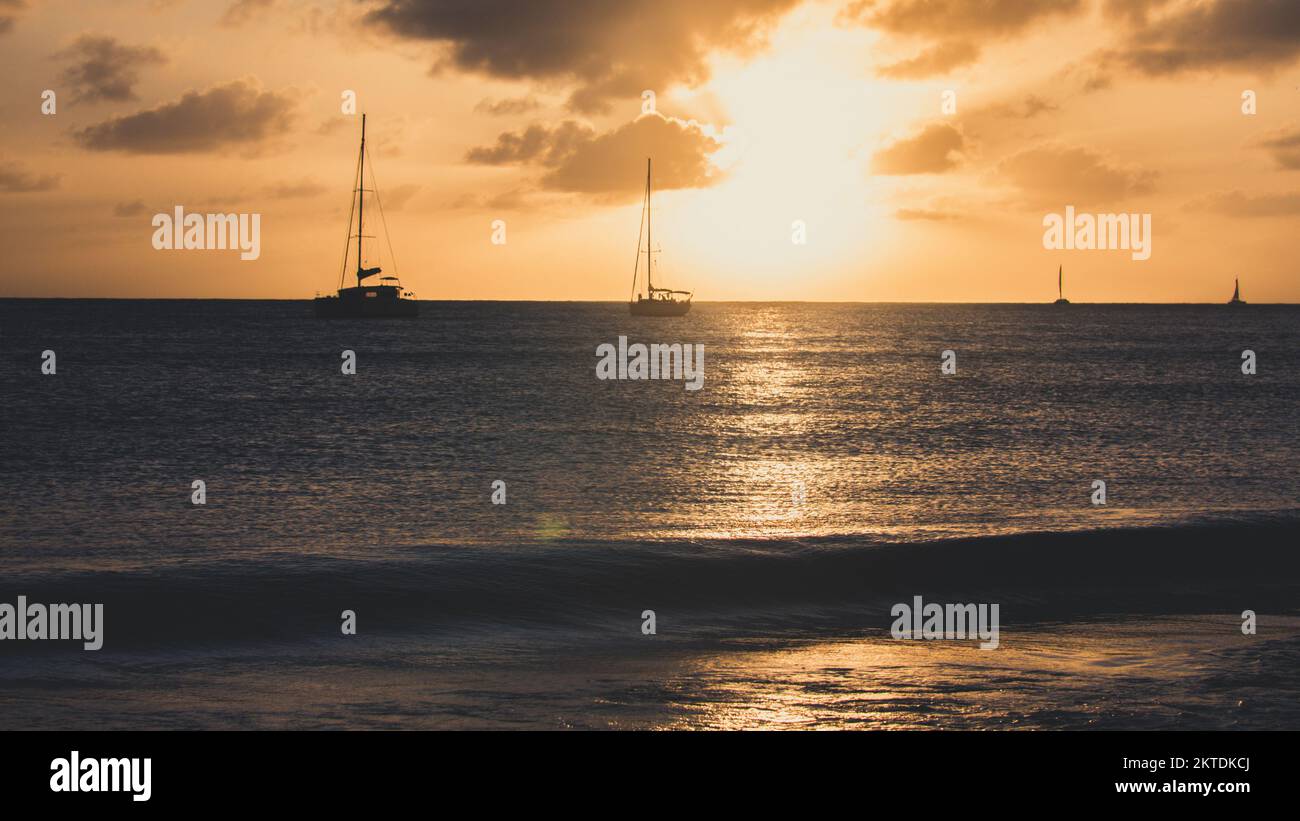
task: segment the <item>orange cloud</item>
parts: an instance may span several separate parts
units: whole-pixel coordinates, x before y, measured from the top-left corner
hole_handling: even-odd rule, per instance
[[[975,62],[979,56],[979,49],[973,44],[967,41],[952,40],[943,42],[929,48],[912,58],[883,67],[877,73],[881,76],[894,79],[918,79],[949,72],[955,68]]]
[[[945,123],[935,123],[926,127],[917,135],[900,140],[876,153],[872,161],[872,171],[887,175],[902,175],[940,173],[955,167],[965,142],[962,132],[952,125]]]
[[[1065,205],[1091,205],[1111,203],[1129,196],[1148,193],[1153,189],[1156,171],[1122,167],[1109,162],[1099,154],[1086,148],[1056,145],[1043,145],[1020,152],[1002,161],[998,166],[999,175],[1020,189],[1028,206]]]
[[[25,166],[17,161],[0,161],[0,192],[17,193],[43,192],[53,190],[59,187],[60,175],[55,174],[45,175],[33,173],[27,170]]]
[[[710,155],[721,147],[721,143],[704,132],[699,125],[649,113],[604,134],[572,120],[551,129],[537,124],[521,132],[502,134],[495,145],[471,149],[465,158],[471,162],[496,165],[518,164],[539,166],[546,169],[540,180],[542,187],[549,190],[605,195],[615,197],[636,196],[644,185],[644,160],[653,158],[655,187],[661,189],[706,187],[718,181],[720,175],[710,162]]]

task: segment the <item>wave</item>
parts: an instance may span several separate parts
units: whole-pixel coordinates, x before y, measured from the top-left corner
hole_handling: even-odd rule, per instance
[[[338,637],[341,611],[354,610],[365,635],[402,634],[433,638],[493,630],[624,631],[639,623],[642,610],[654,609],[660,625],[673,624],[677,634],[776,635],[784,632],[887,627],[889,606],[921,594],[927,601],[999,603],[1004,625],[1127,614],[1294,612],[1300,599],[1300,516],[1279,514],[1160,527],[982,537],[909,544],[884,544],[865,537],[772,541],[612,543],[575,542],[502,548],[429,546],[382,558],[337,559],[297,555],[259,562],[222,561],[147,571],[8,575],[0,592],[0,601],[104,603],[106,649],[201,649],[206,645],[240,642],[321,640]],[[52,652],[61,642],[5,641],[0,656]]]

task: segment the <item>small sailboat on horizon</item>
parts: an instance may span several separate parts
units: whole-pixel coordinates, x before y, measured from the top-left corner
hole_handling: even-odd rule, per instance
[[[647,174],[642,216],[639,228],[637,258],[634,266],[633,297],[628,304],[632,316],[684,316],[690,311],[692,292],[654,287],[652,279],[653,258],[651,226],[651,160],[647,158]],[[647,291],[643,296],[636,291],[641,253],[641,231],[643,227],[646,241],[646,248],[645,252],[647,261],[646,273]]]
[[[354,236],[351,231],[351,214],[349,218],[348,239],[345,249],[343,265],[347,265],[351,242],[356,239],[356,287],[342,287],[344,273],[340,272],[340,285],[335,296],[317,296],[313,303],[315,317],[322,318],[411,318],[418,316],[418,303],[413,292],[404,289],[396,276],[382,276],[377,285],[364,285],[363,280],[382,273],[381,266],[365,267],[363,261],[363,243],[364,193],[375,193],[375,201],[380,207],[381,221],[387,231],[377,187],[366,189],[364,183],[366,153],[365,140],[365,113],[362,117],[361,139],[353,204],[357,217],[357,230]]]
[[[1243,305],[1248,304],[1240,298],[1239,279],[1234,277],[1234,293],[1231,299],[1227,304],[1230,305]]]
[[[1058,299],[1052,304],[1059,305],[1066,305],[1071,303],[1066,299],[1063,296],[1063,266],[1058,266]]]

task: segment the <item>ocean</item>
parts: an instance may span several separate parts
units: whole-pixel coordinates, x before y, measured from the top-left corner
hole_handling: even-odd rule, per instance
[[[302,301],[0,300],[0,601],[103,603],[103,649],[66,641],[0,641],[0,728],[1079,728],[1300,728],[1300,372],[1300,306],[698,303],[686,318],[632,318],[623,303],[423,302],[418,320],[316,320]],[[914,600],[999,604],[1001,645],[893,638],[891,606]],[[599,345],[633,342],[703,345],[703,387],[690,391],[683,380],[598,380]],[[355,614],[356,635],[342,633],[343,610]],[[55,374],[43,374],[43,351],[54,351]],[[1256,632],[1242,632],[1245,610],[1257,614]],[[355,353],[355,374],[343,373],[344,351]],[[1242,373],[1245,351],[1253,351],[1256,373]]]

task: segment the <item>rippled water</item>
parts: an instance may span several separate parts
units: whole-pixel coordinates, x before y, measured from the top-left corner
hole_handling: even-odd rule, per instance
[[[343,555],[395,545],[515,543],[539,539],[757,538],[866,534],[901,540],[1168,521],[1205,511],[1288,510],[1300,500],[1300,372],[1292,364],[1300,342],[1300,309],[1268,306],[1046,306],[703,304],[683,319],[631,318],[619,304],[427,303],[419,320],[405,322],[317,321],[295,302],[0,301],[5,412],[0,487],[6,510],[0,534],[6,564],[38,557],[43,566],[161,562],[281,549]],[[597,381],[595,348],[621,335],[632,341],[704,344],[706,385],[695,393],[675,381]],[[1249,347],[1259,356],[1259,374],[1242,375],[1240,353]],[[1106,508],[1088,503],[1094,478],[1108,482]],[[189,505],[190,482],[207,482],[207,507]],[[40,375],[40,351],[58,354],[58,375]],[[505,480],[508,504],[490,505],[491,482]],[[357,351],[357,375],[339,372],[344,349]],[[957,375],[939,373],[943,350],[956,352]]]
[[[1300,532],[1299,311],[1296,307],[700,304],[684,319],[631,318],[620,303],[424,303],[418,321],[315,321],[300,302],[0,301],[0,601],[103,601],[108,625],[104,650],[88,654],[55,642],[0,645],[0,726],[244,727],[307,726],[738,727],[743,726],[1300,727],[1294,696],[1300,563],[1291,547]],[[888,638],[890,601],[1000,601],[1005,644],[990,655],[961,643],[901,643]],[[628,341],[705,345],[705,386],[596,379],[598,345]],[[1238,613],[1249,606],[1261,614],[1260,640],[1241,635]],[[341,609],[358,612],[359,635],[340,638]],[[659,634],[641,634],[643,608],[657,609]],[[206,481],[207,505],[190,505],[192,480]],[[57,375],[41,375],[41,351],[56,351]],[[1107,482],[1107,505],[1089,503],[1096,479]],[[342,351],[356,351],[357,374],[340,373]],[[1242,350],[1257,354],[1258,374],[1242,375]],[[956,352],[957,374],[940,373],[942,351]],[[491,504],[493,481],[506,482],[507,504]]]

